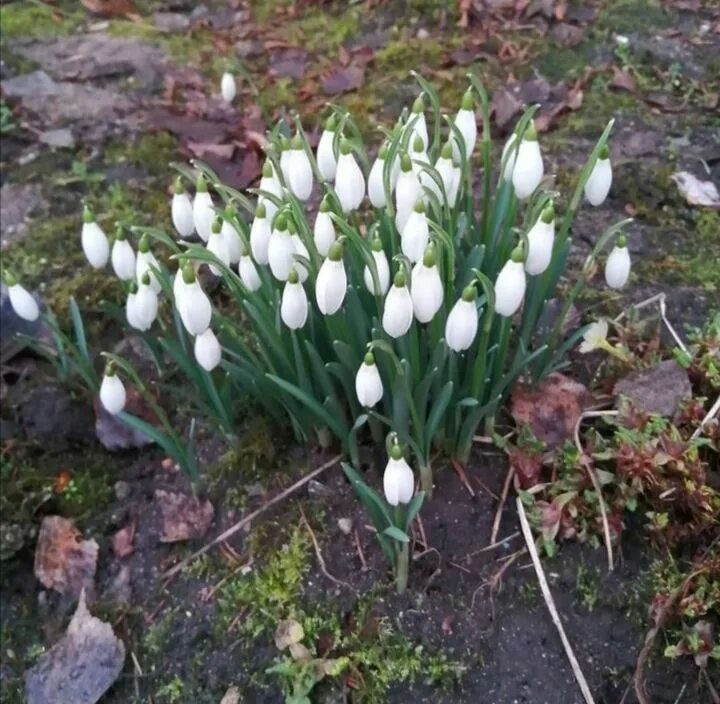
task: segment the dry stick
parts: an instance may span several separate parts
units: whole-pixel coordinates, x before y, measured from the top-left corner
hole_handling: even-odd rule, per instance
[[[595,704],[587,682],[580,668],[564,629],[545,576],[521,499],[517,496],[516,505],[521,527],[535,570],[546,605],[562,642],[567,657],[584,698],[586,704]]]
[[[691,441],[697,439],[703,431],[706,424],[707,425],[720,411],[720,395],[713,405],[710,410],[703,419],[698,428],[695,430],[690,439]]]
[[[193,561],[210,550],[214,546],[226,540],[235,534],[254,519],[268,509],[283,500],[323,472],[337,464],[343,456],[337,455],[283,491],[249,514],[201,548],[170,569],[163,576],[164,580],[172,577]]]
[[[501,496],[494,519],[490,539],[490,545],[494,544],[496,541],[500,526],[502,514],[514,473],[514,468],[510,465],[503,487]]]
[[[138,679],[138,676],[143,676],[143,672],[139,662],[134,652],[135,651],[131,651],[131,658],[133,662],[134,668],[133,674],[135,694],[137,699],[141,698],[140,697],[140,691]]]
[[[367,562],[363,552],[358,531],[356,527],[354,530],[354,540],[356,548],[361,564],[361,570],[365,573],[368,569]]]
[[[461,482],[467,490],[472,498],[475,496],[475,492],[470,483],[465,472],[463,467],[456,461],[452,459],[451,463],[454,470]]]
[[[521,534],[519,531],[516,531],[504,538],[488,545],[482,548],[467,554],[461,559],[468,560],[473,557],[479,554],[496,549],[497,547],[504,546],[508,543],[513,539]]]
[[[471,600],[471,610],[473,610],[477,594],[484,588],[489,586],[491,597],[493,591],[499,589],[503,575],[514,562],[527,552],[525,548],[521,549],[510,555],[500,559],[500,561],[504,561],[502,566],[478,587],[474,591]]]

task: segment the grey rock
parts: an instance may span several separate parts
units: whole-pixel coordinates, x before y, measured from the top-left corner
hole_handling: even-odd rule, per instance
[[[6,181],[0,189],[0,250],[4,250],[11,244],[21,239],[28,229],[27,222],[29,217],[41,211],[45,203],[42,186],[38,183],[14,184]]]
[[[170,33],[178,33],[186,31],[190,25],[190,20],[186,15],[175,12],[156,12],[153,18],[154,24],[157,29],[163,32]]]
[[[617,383],[614,388],[614,395],[627,397],[636,408],[647,413],[659,415],[670,418],[676,414],[682,401],[691,397],[692,393],[691,385],[686,371],[673,360],[665,360],[648,369],[633,372]]]
[[[45,96],[57,95],[58,91],[57,83],[44,71],[38,70],[26,74],[3,80],[0,85],[5,96],[9,98],[17,98],[21,99],[32,96]]]
[[[76,143],[72,131],[68,128],[59,128],[42,132],[38,137],[41,142],[53,148],[74,148]]]
[[[89,405],[73,398],[64,389],[54,386],[42,386],[34,389],[28,394],[21,407],[23,426],[29,438],[47,448],[61,445],[68,441],[92,443],[92,412]]]

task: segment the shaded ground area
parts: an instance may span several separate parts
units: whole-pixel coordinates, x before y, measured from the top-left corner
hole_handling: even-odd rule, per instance
[[[119,300],[121,289],[105,274],[87,269],[78,241],[82,197],[89,198],[108,232],[116,222],[168,225],[169,162],[196,157],[209,163],[229,182],[244,188],[259,176],[263,126],[288,111],[297,111],[315,136],[326,100],[351,108],[369,140],[377,141],[376,124],[391,122],[418,91],[407,70],[415,68],[439,88],[445,108],[454,110],[466,85],[465,73],[475,71],[493,92],[493,131],[499,145],[525,103],[540,102],[543,154],[562,194],[610,117],[617,118],[611,144],[616,183],[605,206],[580,215],[575,224],[576,256],[581,258],[607,224],[629,214],[637,218],[628,234],[635,264],[631,291],[620,300],[591,292],[585,301],[611,313],[661,290],[668,294],[668,314],[677,325],[701,324],[720,291],[720,217],[717,210],[690,205],[671,176],[681,170],[720,187],[719,51],[720,19],[715,3],[612,0],[604,2],[406,2],[321,3],[136,3],[137,18],[125,18],[126,5],[109,6],[108,16],[89,15],[75,2],[2,4],[2,142],[1,241],[3,261],[65,321],[71,293],[88,313],[89,333],[99,350],[118,342],[99,314],[101,300]],[[439,489],[422,514],[428,550],[417,549],[410,593],[395,596],[367,522],[337,467],[166,584],[160,574],[204,541],[164,545],[156,489],[187,491],[187,485],[154,448],[107,454],[94,438],[94,416],[87,400],[57,388],[42,363],[16,353],[2,325],[2,523],[3,701],[22,701],[22,674],[64,632],[75,601],[41,588],[33,573],[33,551],[40,518],[56,512],[70,517],[100,545],[94,611],[112,624],[130,652],[122,675],[102,701],[218,702],[231,685],[239,686],[242,702],[275,702],[302,677],[291,668],[286,677],[265,671],[281,658],[272,637],[280,619],[297,619],[317,657],[347,657],[350,663],[342,678],[329,678],[312,692],[314,701],[439,702],[572,702],[581,700],[525,554],[498,575],[508,557],[522,546],[510,501],[498,535],[512,537],[484,553],[507,466],[503,454],[480,444],[467,471],[477,496],[472,499],[450,468],[438,468]],[[623,535],[621,566],[608,576],[603,550],[568,542],[545,566],[570,638],[598,702],[634,702],[631,677],[646,628],[652,565],[663,557],[649,549],[644,530],[629,525]],[[230,452],[205,432],[200,454],[216,514],[208,538],[330,456],[297,449],[249,412],[239,447]],[[646,681],[654,702],[708,702],[692,660],[665,660],[658,645]],[[244,78],[234,108],[222,104],[216,88],[225,66]],[[133,553],[119,558],[111,543],[118,529],[134,525]],[[368,457],[369,482],[380,478]]]

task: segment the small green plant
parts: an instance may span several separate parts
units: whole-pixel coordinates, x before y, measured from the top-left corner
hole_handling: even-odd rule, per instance
[[[576,578],[576,590],[581,601],[588,610],[592,611],[597,603],[598,597],[598,590],[597,573],[594,571],[585,567],[583,564],[579,566]]]
[[[15,131],[17,127],[16,123],[14,122],[12,110],[4,100],[0,100],[0,135],[8,135]]]
[[[155,695],[160,702],[164,702],[167,704],[179,704],[184,701],[185,686],[183,680],[177,675],[175,675],[172,680],[158,688],[155,693]]]

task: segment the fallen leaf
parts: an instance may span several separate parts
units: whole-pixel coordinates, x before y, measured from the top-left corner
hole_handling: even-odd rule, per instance
[[[365,77],[365,72],[362,66],[351,65],[344,68],[334,70],[325,77],[322,82],[322,90],[327,94],[331,95],[351,91],[356,89],[363,85]]]
[[[134,4],[129,0],[81,0],[81,4],[92,13],[106,18],[129,17],[139,17],[138,11]]]
[[[508,451],[510,464],[519,480],[522,489],[528,489],[536,485],[539,480],[542,468],[542,459],[541,455],[524,449],[517,448],[513,448]]]
[[[611,82],[612,87],[625,90],[631,93],[635,93],[637,89],[636,81],[632,74],[627,69],[622,69],[617,66],[613,66],[613,76]]]
[[[36,548],[34,569],[36,577],[45,587],[54,589],[60,593],[77,597],[84,589],[91,593],[94,591],[94,578],[97,564],[98,544],[94,539],[84,540],[72,521],[60,516],[46,516],[42,522]]]
[[[516,385],[512,392],[511,405],[511,414],[518,425],[527,424],[537,439],[543,441],[551,448],[557,447],[573,436],[575,426],[581,414],[591,404],[592,396],[585,386],[558,372],[553,372],[537,386]]]
[[[131,523],[126,526],[118,530],[112,537],[112,550],[116,557],[121,558],[128,556],[134,552],[134,546],[133,544],[135,532],[135,523]]]
[[[25,673],[25,702],[31,704],[95,704],[120,675],[125,659],[125,648],[122,641],[116,637],[111,626],[90,614],[87,608],[85,594],[81,592],[78,606],[62,639],[43,655],[37,663]]]
[[[494,115],[495,121],[498,127],[502,128],[509,123],[512,118],[521,111],[523,103],[509,90],[505,88],[501,88],[493,93],[491,105],[491,110]]]
[[[276,629],[274,637],[276,647],[282,652],[291,645],[302,641],[304,637],[304,631],[300,623],[291,619],[280,621]]]
[[[565,47],[569,47],[576,46],[582,42],[585,37],[585,31],[580,27],[566,23],[561,23],[553,27],[550,33],[550,37],[558,44]]]
[[[614,395],[627,397],[636,409],[648,413],[671,418],[676,414],[682,401],[692,396],[692,388],[686,371],[673,360],[664,360],[649,368],[632,372],[615,384],[613,391]]]
[[[223,160],[231,160],[236,148],[234,144],[201,143],[188,141],[186,147],[196,158],[205,160],[209,156],[213,156]]]
[[[220,704],[239,704],[240,700],[240,689],[234,685],[228,688],[220,702]]]
[[[344,46],[340,46],[338,58],[341,66],[346,67],[350,64],[351,58],[351,54]]]
[[[209,500],[202,501],[196,497],[179,493],[155,490],[155,500],[159,507],[162,518],[162,534],[160,538],[160,542],[177,542],[200,537],[206,533],[214,517],[214,508]]]
[[[711,181],[701,181],[691,173],[682,171],[674,173],[671,178],[675,181],[681,193],[688,203],[692,205],[705,206],[715,208],[720,208],[720,195],[715,184]]]
[[[305,65],[307,54],[306,50],[296,47],[291,47],[275,52],[271,55],[269,71],[271,76],[275,78],[292,78],[297,80],[302,78],[305,72]]]
[[[512,118],[522,110],[523,106],[538,103],[544,104],[550,100],[552,93],[552,87],[543,77],[539,76],[529,80],[509,83],[494,92],[491,104],[491,112],[494,112],[496,124],[502,129]]]

